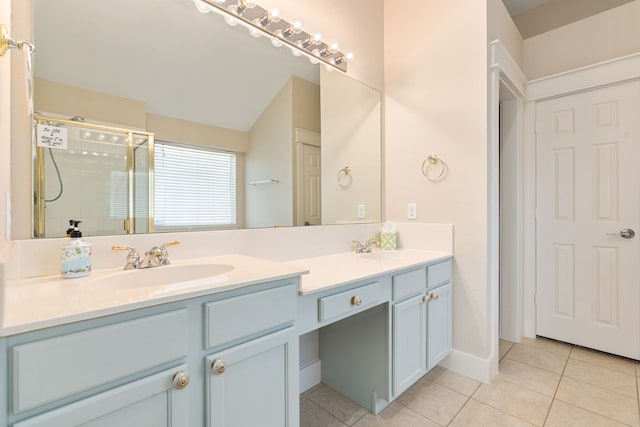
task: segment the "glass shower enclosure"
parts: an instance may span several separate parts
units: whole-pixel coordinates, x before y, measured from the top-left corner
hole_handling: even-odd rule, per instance
[[[153,164],[154,134],[148,132],[88,123],[81,118],[65,119],[34,115],[34,128],[35,153],[34,160],[34,237],[61,237],[65,235],[70,219],[82,221],[81,229],[85,236],[144,233],[153,231]],[[54,127],[57,134],[64,134],[64,143],[57,148],[42,145],[46,131],[50,133]]]

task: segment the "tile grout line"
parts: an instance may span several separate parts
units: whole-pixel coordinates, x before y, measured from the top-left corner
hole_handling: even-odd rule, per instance
[[[339,423],[349,427],[349,425],[343,422],[325,408],[312,400],[305,397],[304,399],[308,400],[310,403],[316,406],[320,409],[325,412],[330,416],[339,422]]]
[[[557,393],[559,389],[561,383],[564,377],[567,366],[572,353],[574,349],[573,345],[572,347],[571,345],[570,350],[568,355],[557,385],[556,385],[554,393],[551,402],[547,411],[547,413],[543,422],[543,427],[547,423],[550,413],[554,403],[556,400]]]

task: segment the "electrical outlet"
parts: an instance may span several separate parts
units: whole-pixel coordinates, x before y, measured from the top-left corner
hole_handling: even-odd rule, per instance
[[[366,217],[365,212],[365,204],[358,204],[357,209],[358,207],[358,219],[363,219]]]
[[[417,208],[416,203],[408,203],[407,214],[407,218],[411,220],[413,220],[417,219]]]

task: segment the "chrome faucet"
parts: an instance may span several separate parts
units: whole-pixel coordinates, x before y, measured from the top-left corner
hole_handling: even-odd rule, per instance
[[[134,248],[127,246],[112,246],[112,250],[127,250],[129,251],[126,259],[125,270],[149,268],[165,265],[169,265],[170,263],[167,247],[179,245],[181,243],[175,240],[174,242],[166,243],[159,247],[155,246],[145,253],[145,258],[141,261],[140,256]]]
[[[353,240],[355,253],[357,254],[368,253],[372,252],[372,247],[374,246],[378,246],[379,244],[374,238],[370,239],[365,243],[364,244],[359,241],[355,240]]]

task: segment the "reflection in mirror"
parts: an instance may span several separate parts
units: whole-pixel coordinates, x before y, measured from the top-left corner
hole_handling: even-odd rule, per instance
[[[328,71],[302,57],[294,56],[286,45],[276,48],[267,40],[250,37],[245,27],[229,27],[218,13],[199,14],[192,0],[115,0],[108,2],[97,0],[34,0],[34,40],[38,50],[35,60],[35,101],[38,112],[63,119],[81,115],[89,123],[152,134],[158,149],[150,149],[148,162],[139,165],[135,161],[117,165],[92,155],[90,170],[98,176],[95,186],[85,177],[88,172],[75,169],[70,148],[64,153],[54,150],[61,159],[59,179],[47,150],[38,150],[45,169],[41,197],[50,201],[63,183],[63,194],[54,201],[44,202],[44,229],[37,237],[62,236],[69,218],[81,218],[86,236],[167,230],[270,227],[379,221],[381,216],[380,93],[341,73]],[[353,184],[348,189],[341,186],[336,174],[347,165],[351,168]],[[84,149],[80,140],[74,142],[82,152],[108,153],[107,145]],[[85,182],[80,203],[73,200],[74,182]],[[114,193],[125,194],[126,207],[115,208]],[[141,179],[142,168],[153,177],[155,164],[155,179]],[[69,123],[69,132],[84,129],[80,124]],[[208,156],[219,159],[206,164],[195,162]],[[160,215],[163,206],[173,207],[170,213]],[[159,179],[161,165],[166,175]],[[174,166],[181,163],[185,168],[176,170]],[[138,207],[146,202],[147,210]]]

